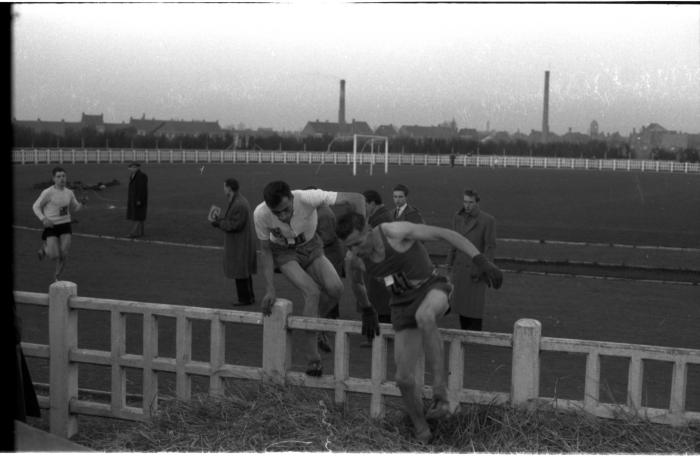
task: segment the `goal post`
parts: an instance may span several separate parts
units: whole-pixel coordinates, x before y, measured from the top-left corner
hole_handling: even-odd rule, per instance
[[[379,140],[381,145],[383,141],[384,149],[384,173],[388,174],[388,145],[389,141],[387,136],[371,135],[353,134],[353,176],[356,176],[357,172],[357,162],[358,154],[362,154],[367,144],[369,143],[371,155],[370,160],[370,175],[372,175],[375,161],[374,152],[374,148],[375,140]],[[359,147],[359,152],[358,149],[358,140],[364,140],[363,145]]]

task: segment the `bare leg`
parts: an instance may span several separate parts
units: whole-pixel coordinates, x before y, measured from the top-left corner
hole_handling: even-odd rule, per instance
[[[344,286],[333,265],[325,256],[321,256],[313,261],[309,266],[308,271],[311,276],[322,289],[319,300],[319,315],[325,317],[329,317],[329,313],[332,313],[337,306],[343,292]],[[330,353],[332,350],[325,332],[319,332],[317,336],[317,344],[319,348],[326,352]]]
[[[311,276],[305,271],[301,267],[296,261],[291,261],[281,266],[280,271],[287,277],[290,282],[302,292],[304,302],[303,311],[303,316],[314,317],[318,317],[318,312],[321,289]],[[304,331],[307,356],[309,362],[322,360],[317,346],[317,336],[315,332],[311,331]]]
[[[416,437],[426,443],[431,437],[430,429],[423,413],[423,406],[422,401],[416,388],[415,371],[418,359],[423,353],[423,337],[419,329],[405,329],[395,333],[394,355],[396,366],[396,382],[401,392],[406,411],[413,424]]]
[[[72,238],[71,234],[62,234],[60,237],[60,249],[59,256],[56,262],[55,280],[60,280],[61,274],[64,268],[67,259],[71,244]]]
[[[444,417],[449,411],[449,405],[447,400],[444,355],[444,344],[437,325],[437,321],[447,309],[448,305],[447,293],[439,290],[431,290],[423,300],[416,313],[416,320],[421,333],[428,363],[432,366],[433,378],[433,407],[426,413],[428,419]]]

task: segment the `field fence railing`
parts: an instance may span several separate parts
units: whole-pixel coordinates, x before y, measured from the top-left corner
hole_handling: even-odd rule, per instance
[[[49,423],[51,433],[68,438],[78,431],[77,415],[90,415],[140,421],[148,420],[157,409],[159,399],[158,372],[174,373],[176,398],[185,400],[191,397],[193,376],[207,377],[209,394],[219,395],[225,392],[225,379],[245,379],[333,390],[336,404],[345,403],[350,392],[370,394],[370,416],[378,419],[385,414],[385,396],[401,396],[398,386],[387,378],[388,341],[395,334],[390,324],[381,324],[380,335],[374,338],[371,351],[371,372],[369,378],[351,377],[349,335],[361,335],[360,321],[311,318],[292,315],[291,301],[277,299],[270,316],[252,312],[83,297],[78,296],[76,283],[59,281],[50,285],[48,294],[14,291],[15,303],[48,307],[49,345],[21,342],[26,357],[49,359],[49,398],[40,397],[40,406],[50,409]],[[455,411],[461,403],[493,404],[529,408],[545,403],[566,410],[584,411],[600,417],[615,418],[632,415],[658,423],[676,425],[700,422],[700,413],[686,409],[688,365],[700,365],[700,350],[542,337],[540,321],[522,318],[515,322],[513,334],[441,329],[443,340],[448,346],[448,397],[451,411]],[[510,348],[512,352],[510,393],[464,389],[465,347],[468,343]],[[581,400],[567,400],[540,396],[540,354],[544,351],[553,351],[586,354],[585,391]],[[291,370],[292,333],[296,331],[322,331],[335,334],[333,373],[316,378]],[[226,323],[262,326],[262,363],[260,367],[230,364],[225,361]],[[673,363],[669,407],[662,409],[642,406],[642,390],[645,359]],[[623,357],[629,359],[627,404],[600,403],[599,396],[601,381],[601,356]],[[110,317],[109,351],[79,348],[78,314],[79,310],[108,312]],[[78,367],[81,363],[110,367],[109,404],[78,397]],[[193,321],[209,322],[209,361],[192,360]],[[165,318],[175,319],[175,357],[159,356],[159,321]],[[142,316],[142,354],[126,353],[127,326],[126,317],[133,314]],[[127,403],[126,369],[140,370],[143,375],[140,407]],[[416,372],[417,384],[424,398],[432,398],[432,388],[425,384],[425,358],[420,358]]]
[[[31,164],[126,163],[134,161],[145,163],[270,163],[293,164],[324,164],[349,165],[352,161],[352,152],[275,151],[247,150],[136,149],[38,148],[12,148],[12,162],[16,164]],[[499,155],[436,154],[414,153],[389,153],[387,162],[392,165],[431,166],[441,166],[531,168],[650,172],[691,173],[700,173],[700,163],[633,159],[599,159],[558,157],[554,158]],[[357,155],[357,163],[361,165],[384,163],[383,153],[370,153],[364,152]]]

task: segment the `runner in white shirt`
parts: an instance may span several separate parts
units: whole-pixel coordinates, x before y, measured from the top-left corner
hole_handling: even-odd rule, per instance
[[[358,193],[325,191],[320,189],[304,190],[291,190],[288,184],[282,181],[273,181],[264,188],[264,201],[254,209],[254,222],[257,236],[261,243],[261,265],[266,285],[266,292],[261,302],[261,307],[264,315],[269,315],[276,298],[274,283],[274,268],[278,267],[291,283],[301,291],[304,301],[303,315],[318,317],[320,306],[321,312],[325,312],[339,302],[344,286],[331,262],[325,257],[321,238],[317,234],[317,208],[323,205],[349,204],[355,212],[365,215],[365,197]],[[308,330],[306,337],[308,360],[307,375],[319,377],[322,373],[321,359],[317,345],[317,334]]]
[[[54,277],[57,282],[65,265],[70,248],[72,232],[71,223],[71,210],[78,211],[82,209],[87,198],[82,198],[83,203],[78,202],[72,190],[66,188],[66,171],[60,167],[56,167],[51,171],[54,185],[42,191],[32,208],[44,228],[42,235],[42,245],[38,252],[39,259],[42,260],[47,256],[55,262],[55,271]]]

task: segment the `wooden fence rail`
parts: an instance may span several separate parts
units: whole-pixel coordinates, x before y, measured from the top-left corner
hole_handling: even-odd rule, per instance
[[[348,391],[370,394],[370,413],[372,417],[384,416],[384,396],[400,396],[396,383],[387,378],[387,343],[394,333],[389,324],[383,324],[372,345],[370,378],[350,377],[349,334],[361,335],[361,322],[355,321],[309,318],[291,315],[292,307],[288,300],[278,299],[270,316],[264,317],[259,313],[174,305],[79,297],[76,284],[66,281],[52,283],[47,294],[14,291],[16,303],[49,307],[49,345],[22,342],[26,357],[49,359],[49,398],[40,397],[40,405],[50,408],[50,431],[60,436],[69,438],[77,432],[77,416],[81,414],[113,417],[130,420],[147,420],[158,407],[158,372],[174,372],[176,398],[189,399],[193,376],[209,377],[209,394],[223,394],[223,380],[229,378],[255,380],[333,390],[336,403],[345,403]],[[530,319],[521,319],[515,323],[513,334],[440,329],[444,340],[448,345],[448,397],[451,409],[456,410],[461,403],[508,404],[518,407],[530,407],[550,402],[563,409],[585,411],[597,416],[615,418],[622,414],[631,414],[659,423],[679,425],[700,421],[700,413],[686,409],[688,365],[700,365],[700,350],[542,337],[540,322]],[[512,348],[511,384],[510,393],[465,389],[463,381],[465,343]],[[542,351],[573,352],[587,354],[584,395],[581,400],[564,400],[539,396],[540,356]],[[291,370],[291,335],[294,330],[327,331],[335,334],[334,363],[333,372],[316,379]],[[262,367],[229,364],[225,361],[225,323],[262,325]],[[673,364],[670,404],[666,409],[643,407],[642,398],[643,360],[667,361]],[[602,355],[629,358],[628,402],[616,405],[599,402],[600,378],[600,359]],[[110,351],[78,348],[78,310],[110,312]],[[78,398],[78,364],[103,365],[111,368],[109,404]],[[210,361],[192,360],[192,323],[197,320],[210,322]],[[161,318],[174,318],[176,327],[176,349],[174,358],[158,356],[158,323]],[[142,315],[143,354],[126,354],[126,317],[130,314]],[[143,374],[141,407],[127,404],[126,368],[141,370]],[[424,360],[420,360],[417,376],[425,398],[432,397],[432,388],[424,384]]]
[[[353,156],[351,152],[304,152],[216,150],[156,149],[76,149],[58,148],[54,149],[12,148],[12,162],[18,164],[85,163],[122,163],[134,161],[145,163],[262,163],[351,164]],[[498,168],[502,167],[624,171],[685,173],[700,173],[700,163],[633,159],[598,159],[533,157],[498,155],[477,155],[455,154],[454,166]],[[397,165],[449,166],[451,162],[449,154],[390,153],[387,160],[388,164]],[[381,153],[358,153],[357,160],[358,164],[369,164],[384,163],[384,157]]]

